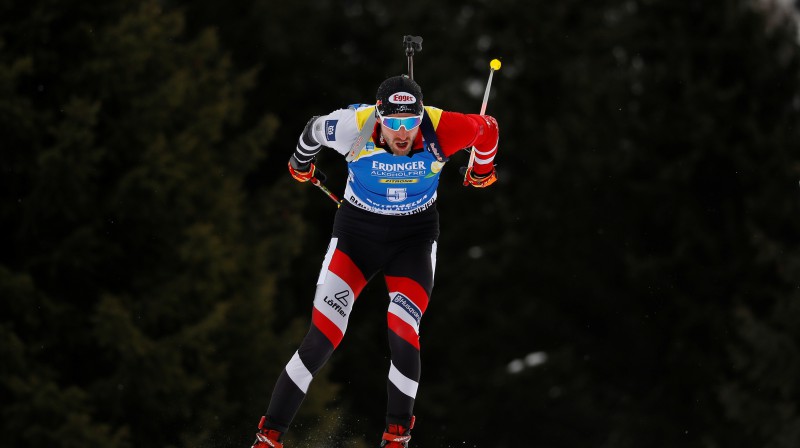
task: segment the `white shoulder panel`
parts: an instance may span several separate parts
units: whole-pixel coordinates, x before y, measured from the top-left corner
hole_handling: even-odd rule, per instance
[[[314,124],[313,130],[315,139],[323,145],[331,148],[345,156],[350,150],[353,143],[359,136],[359,131],[356,119],[356,112],[351,109],[339,109],[327,115],[318,117]]]

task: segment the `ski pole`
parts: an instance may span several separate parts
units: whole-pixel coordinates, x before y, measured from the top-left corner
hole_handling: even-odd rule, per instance
[[[310,182],[321,190],[332,200],[337,204],[337,208],[341,206],[341,200],[336,197],[336,195],[331,192],[320,180],[315,177],[310,178]]]
[[[491,86],[493,77],[493,73],[501,68],[501,62],[497,59],[493,59],[490,63],[490,72],[487,83],[480,112],[480,115],[484,115],[487,107]],[[470,152],[470,157],[467,168],[465,172],[465,177],[464,181],[466,182],[466,177],[474,163],[476,149],[473,147]]]

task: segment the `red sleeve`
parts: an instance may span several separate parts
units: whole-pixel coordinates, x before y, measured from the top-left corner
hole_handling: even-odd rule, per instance
[[[464,148],[475,147],[476,151],[474,170],[477,174],[485,174],[491,171],[499,140],[499,129],[496,121],[492,116],[473,114],[464,114],[453,112],[443,111],[436,132],[439,143],[445,155],[449,157]]]

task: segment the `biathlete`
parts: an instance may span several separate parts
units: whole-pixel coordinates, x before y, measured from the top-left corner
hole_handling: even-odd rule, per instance
[[[342,341],[350,315],[362,289],[375,274],[382,270],[389,293],[387,320],[391,360],[388,370],[388,394],[385,429],[380,446],[391,448],[407,447],[414,422],[413,408],[420,379],[420,323],[429,303],[434,282],[439,224],[436,202],[440,173],[449,157],[464,148],[473,147],[475,161],[465,172],[464,185],[482,188],[492,185],[497,179],[493,162],[497,153],[499,134],[497,122],[492,116],[451,112],[423,105],[423,94],[417,83],[405,75],[388,78],[378,87],[375,104],[337,110],[327,115],[314,117],[308,122],[289,161],[288,170],[297,181],[306,182],[321,176],[313,162],[324,145],[346,157],[349,171],[344,197],[335,217],[332,234],[317,283],[310,330],[277,380],[266,414],[261,419],[253,448],[283,448],[282,437],[289,428],[315,374],[319,371]]]

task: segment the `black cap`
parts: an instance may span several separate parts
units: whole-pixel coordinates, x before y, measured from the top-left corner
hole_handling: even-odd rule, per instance
[[[422,97],[423,97],[421,88],[415,81],[404,75],[387,78],[379,87],[376,95],[378,112],[383,116],[401,113],[409,113],[420,115],[423,113]]]

